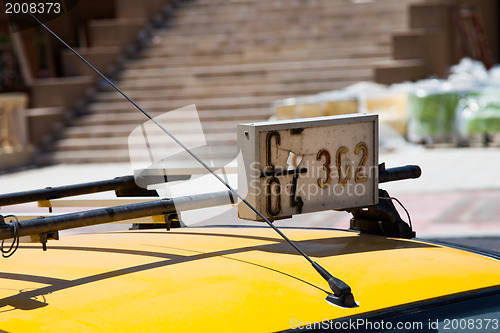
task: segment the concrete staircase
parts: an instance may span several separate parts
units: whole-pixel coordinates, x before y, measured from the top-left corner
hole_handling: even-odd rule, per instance
[[[138,55],[123,61],[116,80],[118,86],[153,117],[187,105],[196,104],[208,142],[216,146],[222,154],[236,154],[236,124],[240,123],[266,120],[273,114],[270,105],[274,100],[341,88],[363,80],[375,80],[377,68],[389,68],[393,65],[392,54],[392,35],[406,31],[408,24],[408,7],[419,0],[379,0],[375,1],[333,0],[181,0],[169,19],[155,31],[147,46]],[[129,162],[127,139],[129,133],[147,119],[119,94],[103,84],[97,91],[81,115],[59,132],[59,137],[44,155],[45,159],[55,163]],[[80,75],[89,70],[66,58],[65,62],[72,75]],[[418,71],[421,66],[418,60],[399,61],[398,65]],[[174,121],[189,133],[190,125],[180,118]],[[106,48],[102,34],[95,45]],[[114,38],[121,38],[122,34],[118,29]],[[101,22],[100,29],[107,22]],[[128,29],[125,24],[120,29]]]

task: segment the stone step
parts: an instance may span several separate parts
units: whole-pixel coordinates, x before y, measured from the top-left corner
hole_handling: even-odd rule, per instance
[[[272,115],[272,111],[268,108],[261,108],[259,109],[246,109],[245,112],[236,112],[236,110],[216,110],[208,112],[199,112],[200,122],[216,121],[221,121],[229,119],[238,123],[247,123],[266,120]],[[75,120],[74,126],[104,125],[113,124],[139,124],[143,122],[147,119],[141,112],[122,112],[120,113],[93,113]],[[173,122],[181,122],[185,121],[185,118],[179,117],[170,117],[169,120]],[[151,113],[152,118],[159,116],[163,113]]]
[[[143,18],[123,18],[121,19],[107,19],[91,20],[88,24],[90,43],[92,47],[104,47],[115,46],[122,47],[134,41],[138,33],[148,22]]]
[[[405,13],[396,12],[380,11],[376,13],[364,13],[365,18],[362,25],[355,19],[356,15],[352,13],[342,15],[337,13],[333,14],[326,12],[318,12],[308,16],[307,13],[295,12],[291,15],[284,15],[276,16],[269,12],[263,13],[259,16],[252,17],[248,17],[242,20],[232,20],[227,18],[226,15],[218,19],[214,17],[207,18],[208,13],[201,18],[187,22],[183,22],[179,21],[175,22],[176,26],[176,33],[174,34],[172,30],[164,30],[164,35],[169,36],[195,36],[225,34],[234,34],[239,35],[252,33],[258,36],[266,32],[273,31],[273,34],[282,34],[286,32],[291,32],[297,35],[303,35],[313,32],[330,32],[336,36],[340,36],[344,33],[351,33],[358,32],[360,36],[366,33],[381,32],[385,32],[391,28],[404,27],[405,23]]]
[[[268,57],[273,57],[281,60],[285,57],[295,57],[312,54],[316,56],[314,51],[326,53],[332,56],[340,56],[348,54],[356,54],[384,52],[391,47],[391,39],[385,35],[378,35],[374,36],[359,36],[355,39],[337,38],[333,37],[325,38],[293,40],[287,39],[276,45],[265,44],[248,38],[239,40],[221,38],[214,41],[208,41],[204,39],[195,43],[188,43],[183,39],[178,46],[172,43],[165,46],[161,37],[157,36],[148,48],[141,53],[144,60],[132,60],[131,63],[144,61],[148,59],[155,61],[157,57],[163,58],[163,62],[168,56],[168,62],[189,61],[198,62],[210,59],[214,61],[218,60],[226,62],[231,61],[239,61],[249,59],[257,59]]]
[[[169,66],[205,65],[203,66],[212,65],[237,64],[238,65],[254,63],[264,63],[277,60],[282,61],[296,61],[304,59],[318,59],[347,58],[376,57],[389,56],[391,52],[391,48],[387,45],[367,45],[355,47],[324,45],[308,47],[283,47],[269,48],[263,52],[258,50],[254,52],[244,49],[239,52],[226,52],[216,56],[212,55],[200,55],[195,53],[187,54],[183,51],[176,55],[172,54],[166,54],[164,52],[171,53],[171,49],[158,49],[157,52],[149,52],[147,58],[131,61],[127,63],[128,68],[139,69],[164,67]],[[168,56],[168,63],[164,60]]]
[[[155,47],[160,47],[183,50],[187,55],[192,50],[203,50],[212,47],[245,47],[249,48],[254,47],[268,46],[278,47],[282,45],[291,45],[308,41],[319,42],[331,41],[333,45],[339,45],[342,43],[350,44],[349,40],[358,38],[368,40],[370,45],[387,41],[389,34],[395,31],[400,31],[404,28],[397,25],[389,26],[382,30],[367,30],[364,32],[356,28],[344,32],[340,34],[338,31],[343,29],[337,27],[337,31],[330,29],[323,31],[319,29],[310,28],[305,31],[277,31],[272,34],[268,32],[246,32],[242,31],[233,33],[229,32],[225,33],[221,32],[209,34],[209,33],[194,35],[189,33],[172,35],[171,33],[158,34],[158,37],[152,41],[154,43],[159,40],[165,41],[163,46],[158,45]]]
[[[158,88],[159,86],[151,84],[149,89],[126,89],[127,95],[135,101],[140,102],[150,100],[161,100],[168,101],[172,99],[186,98],[199,99],[217,97],[231,97],[287,95],[296,96],[311,94],[335,88],[318,79],[311,79],[312,82],[290,83],[264,83],[260,85],[237,85],[217,86],[213,87],[206,85],[200,85],[192,87],[178,88]],[[95,95],[95,100],[99,102],[105,102],[124,101],[123,96],[117,92],[101,92]]]
[[[253,86],[261,84],[295,84],[322,83],[325,85],[323,90],[343,88],[353,82],[357,82],[373,78],[373,69],[369,67],[353,67],[349,68],[325,68],[297,69],[292,71],[274,72],[270,73],[266,72],[255,72],[250,75],[243,76],[238,74],[214,75],[200,75],[183,78],[174,76],[170,77],[139,77],[123,78],[118,85],[126,91],[142,90],[142,91],[161,87],[165,89],[195,89],[208,86],[217,89],[224,89],[227,87],[240,87],[243,89],[252,89],[247,86]],[[105,90],[111,90],[111,87],[106,87]]]
[[[341,17],[358,17],[364,14],[371,14],[375,13],[381,15],[385,13],[403,12],[408,3],[414,3],[419,1],[400,1],[396,0],[388,1],[380,1],[366,2],[354,4],[350,1],[343,2],[327,0],[319,1],[287,1],[283,2],[273,1],[264,1],[257,3],[224,3],[202,4],[197,1],[186,5],[182,7],[175,13],[176,23],[183,23],[210,22],[211,17],[218,20],[224,18],[229,21],[233,20],[258,19],[267,16],[276,18],[292,16],[296,16],[301,14],[306,17],[320,13],[328,13],[332,18]]]
[[[119,18],[134,19],[141,18],[145,18],[148,20],[153,19],[156,14],[160,11],[167,5],[172,4],[175,0],[150,0],[146,1],[128,0],[121,0],[115,1],[116,11],[116,16]]]
[[[375,80],[381,83],[390,85],[390,84],[403,82],[408,81],[416,81],[421,78],[430,75],[427,71],[425,64],[425,60],[421,59],[414,59],[410,60],[390,60],[386,62],[386,63],[375,68]]]
[[[282,8],[290,6],[297,6],[305,3],[320,4],[326,3],[327,4],[335,4],[339,6],[344,5],[352,4],[352,0],[336,0],[334,1],[328,0],[302,1],[280,0],[270,0],[264,2],[260,0],[196,0],[198,1],[185,3],[187,7],[188,6],[198,8],[203,8],[224,7],[239,6],[252,5],[258,7],[269,7]]]
[[[204,77],[212,75],[249,75],[253,73],[269,73],[309,69],[321,69],[326,70],[342,68],[371,68],[379,63],[387,60],[387,57],[362,57],[360,58],[351,58],[293,61],[271,62],[256,63],[236,65],[232,64],[224,65],[212,65],[202,66],[198,65],[190,66],[176,66],[146,69],[138,69],[128,68],[121,76],[122,79],[135,78],[143,78],[181,76],[181,77],[190,76],[202,76]]]
[[[128,136],[122,136],[118,137],[94,138],[70,138],[59,140],[55,147],[59,151],[77,151],[91,149],[101,150],[108,149],[125,149],[129,148],[128,140]],[[205,135],[206,142],[215,147],[236,145],[236,133],[213,133]],[[151,144],[162,144],[162,149],[177,148],[177,144],[165,134],[162,136],[148,136],[148,142]],[[200,143],[200,141],[191,142],[190,140],[184,138],[183,143],[187,145]],[[140,148],[143,146],[132,145],[132,148]]]
[[[115,163],[130,162],[130,153],[128,149],[94,149],[92,150],[81,150],[76,152],[72,151],[58,151],[42,156],[45,163],[61,163],[74,164],[97,163]],[[238,148],[229,146],[220,150],[213,160],[215,165],[224,165],[236,157]],[[192,163],[192,160],[185,159],[187,162],[177,159],[170,162],[173,164],[177,164],[181,166],[187,163]],[[212,156],[208,156],[199,155],[206,160]]]
[[[135,122],[137,123],[122,124],[108,124],[86,125],[68,127],[61,132],[61,135],[67,138],[103,138],[124,137],[128,137],[133,130],[142,124],[142,122]],[[232,136],[236,131],[236,127],[239,121],[235,120],[226,120],[222,121],[201,122],[201,126],[207,135],[217,133],[231,133]],[[162,124],[166,129],[178,133],[190,133],[197,124],[192,125],[188,122],[177,122],[174,124]]]
[[[91,89],[95,83],[95,80],[90,76],[79,76],[75,77],[63,77],[59,78],[37,79],[31,86],[31,98],[30,103],[39,107],[62,107],[68,109],[72,107],[77,100],[85,96],[85,91]]]
[[[183,99],[171,100],[167,102],[163,100],[146,100],[141,102],[141,107],[147,112],[158,113],[162,113],[170,111],[193,104],[196,105],[199,112],[207,112],[213,110],[222,110],[233,109],[238,112],[245,112],[244,110],[259,108],[269,108],[272,102],[289,97],[288,95],[274,95],[270,96],[244,96],[216,98],[192,99]],[[127,100],[122,101],[108,102],[99,102],[93,103],[87,108],[91,112],[100,113],[117,112],[138,112]]]
[[[96,68],[100,71],[104,73],[111,69],[118,59],[122,51],[120,47],[116,46],[112,46],[108,47],[94,47],[90,48],[88,47],[75,49],[81,55]],[[70,50],[64,50],[61,55],[61,59],[63,70],[65,76],[87,76],[96,77],[99,75],[81,60]]]

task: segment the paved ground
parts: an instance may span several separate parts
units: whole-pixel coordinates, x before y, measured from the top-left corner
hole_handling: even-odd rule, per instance
[[[426,149],[420,147],[408,146],[393,153],[381,153],[379,162],[386,162],[387,168],[409,164],[419,164],[423,172],[421,178],[414,180],[409,180],[379,185],[403,203],[410,213],[414,229],[420,238],[446,239],[487,248],[500,250],[500,148]],[[109,164],[105,165],[62,165],[39,169],[28,170],[0,176],[0,192],[4,193],[105,179],[131,174],[130,164]],[[303,215],[277,224],[291,226],[307,225],[312,226],[331,226],[345,228],[349,226],[349,214],[340,212],[327,212]],[[17,211],[32,211],[40,208],[25,205],[16,207]],[[5,214],[12,212],[14,207],[4,207],[1,212]],[[228,212],[229,219],[234,219],[233,212]],[[401,216],[406,220],[406,214],[400,209]],[[111,195],[102,193],[99,197]]]

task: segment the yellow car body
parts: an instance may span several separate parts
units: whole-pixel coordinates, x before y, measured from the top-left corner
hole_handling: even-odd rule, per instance
[[[0,272],[0,330],[11,332],[108,332],[174,331],[263,332],[311,328],[314,323],[325,323],[331,320],[345,320],[431,302],[480,293],[500,294],[500,262],[498,257],[481,255],[424,241],[398,239],[339,230],[282,228],[283,232],[329,272],[350,285],[358,307],[342,308],[325,300],[329,292],[328,285],[306,261],[269,227],[206,227],[163,230],[146,230],[65,236],[62,240],[50,242],[45,253],[39,244],[21,245],[14,257],[2,261]]]

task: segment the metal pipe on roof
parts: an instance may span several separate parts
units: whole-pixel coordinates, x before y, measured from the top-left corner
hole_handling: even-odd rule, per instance
[[[155,215],[169,214],[178,211],[184,211],[202,208],[226,205],[233,194],[229,191],[222,191],[210,193],[186,196],[170,199],[163,199],[140,203],[91,210],[54,216],[44,217],[21,221],[17,222],[17,234],[19,237],[31,235],[38,235],[57,231],[113,222]],[[0,240],[8,239],[14,237],[14,227],[13,223],[0,225]]]

